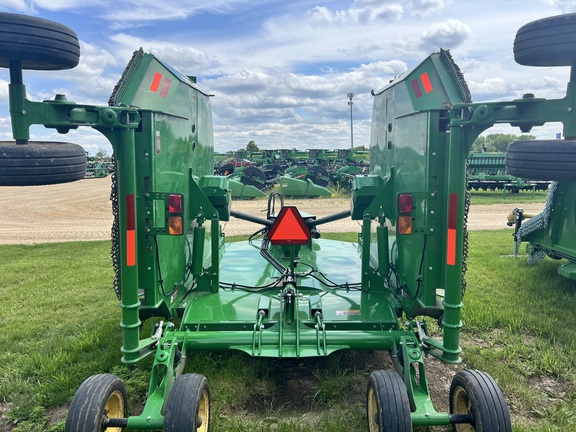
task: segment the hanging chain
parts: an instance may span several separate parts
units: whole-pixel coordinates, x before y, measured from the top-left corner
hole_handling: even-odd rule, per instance
[[[467,287],[466,275],[467,269],[467,260],[469,252],[469,233],[467,225],[468,225],[468,216],[470,207],[471,195],[470,191],[468,189],[468,183],[469,177],[468,172],[469,162],[467,158],[466,163],[466,171],[465,194],[464,221],[463,234],[463,241],[462,264],[462,276],[461,297],[463,298],[465,294]]]
[[[113,288],[119,301],[121,298],[121,291],[120,274],[121,270],[120,255],[119,214],[118,189],[118,169],[117,162],[114,152],[112,155],[112,162],[114,167],[114,171],[111,176],[112,181],[111,186],[110,199],[112,203],[113,222],[111,230],[111,252],[110,252],[114,270]]]

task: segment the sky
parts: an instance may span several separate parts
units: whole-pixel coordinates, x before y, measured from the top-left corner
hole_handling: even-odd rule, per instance
[[[113,88],[134,51],[141,47],[188,75],[196,75],[201,88],[212,96],[215,151],[222,152],[243,148],[251,139],[261,148],[334,149],[351,147],[349,93],[354,92],[352,109],[354,146],[369,145],[372,101],[371,91],[378,89],[440,48],[448,49],[464,74],[474,102],[517,99],[527,92],[546,99],[564,96],[569,75],[569,68],[528,67],[515,64],[513,56],[513,42],[517,29],[526,23],[548,16],[576,12],[576,0],[327,0],[183,0],[173,1],[151,0],[1,0],[0,11],[38,16],[65,24],[77,33],[81,47],[80,65],[68,71],[23,71],[30,100],[50,99],[59,92],[78,103],[106,105]],[[30,132],[34,140],[76,142],[92,154],[102,149],[111,155],[113,149],[103,136],[88,128],[73,131],[65,136],[43,127],[33,127]],[[8,69],[0,69],[0,140],[12,140],[8,108]],[[553,139],[561,125],[546,125],[533,129],[531,133],[541,139]],[[521,134],[518,129],[499,126],[485,132]]]

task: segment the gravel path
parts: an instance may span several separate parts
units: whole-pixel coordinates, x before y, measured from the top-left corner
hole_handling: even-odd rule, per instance
[[[109,198],[111,177],[96,179],[86,179],[76,182],[57,185],[18,187],[0,186],[0,244],[27,244],[57,242],[98,240],[109,239],[112,220],[111,204]],[[539,213],[544,207],[543,203],[516,205],[512,204],[478,205],[472,206],[469,216],[469,226],[470,230],[510,229],[506,224],[506,216],[514,207],[522,207],[527,213]],[[349,199],[343,198],[331,199],[287,199],[284,204],[297,205],[300,210],[321,217],[341,211],[349,209]],[[239,211],[265,217],[266,213],[266,200],[253,200],[251,201],[233,201],[233,208]],[[226,235],[250,234],[256,230],[257,225],[233,218],[225,226]],[[358,222],[347,219],[326,224],[321,227],[321,232],[347,232],[359,230]]]

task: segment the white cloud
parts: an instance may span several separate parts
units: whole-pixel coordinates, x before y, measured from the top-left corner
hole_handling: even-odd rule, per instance
[[[9,95],[8,88],[8,81],[6,81],[2,79],[0,79],[0,102],[8,104],[8,93]]]
[[[459,45],[472,34],[472,29],[461,21],[456,19],[448,19],[447,21],[440,23],[434,24],[421,35],[420,45],[424,48],[428,47],[433,49],[444,48],[446,49],[453,48]]]
[[[563,14],[564,13],[567,13],[576,12],[576,1],[574,0],[548,0],[547,2],[548,4],[561,10]]]
[[[424,16],[434,14],[446,8],[448,2],[445,0],[410,0],[408,4],[408,10],[412,15],[419,16]]]
[[[29,13],[33,13],[34,11],[33,5],[31,5],[29,1],[23,0],[4,0],[0,6],[0,11],[7,10],[15,10],[20,12]]]
[[[389,3],[380,1],[356,0],[353,5],[349,9],[333,11],[326,7],[322,6],[317,6],[311,9],[307,13],[307,18],[309,23],[314,26],[327,24],[343,26],[350,25],[363,25],[370,24],[376,21],[392,20],[396,20],[400,19],[403,13],[403,7],[397,3]]]
[[[471,81],[467,83],[473,96],[477,95],[481,96],[487,94],[493,95],[496,94],[505,94],[509,92],[509,88],[507,87],[506,83],[503,79],[499,78],[489,78],[481,82],[477,82]]]

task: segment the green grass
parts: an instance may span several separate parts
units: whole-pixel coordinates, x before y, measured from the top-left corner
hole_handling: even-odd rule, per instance
[[[0,411],[6,415],[0,423],[0,430],[14,430],[18,432],[62,431],[67,407],[77,387],[89,375],[106,372],[117,374],[125,380],[134,414],[141,409],[147,389],[151,359],[146,359],[137,367],[129,368],[120,364],[120,308],[111,287],[112,275],[108,241],[28,246],[0,246],[0,321],[3,325],[0,339],[3,349],[0,355]],[[511,407],[515,432],[576,431],[576,373],[573,366],[576,362],[575,304],[576,283],[556,275],[557,261],[550,260],[528,267],[524,258],[510,258],[513,247],[509,233],[501,231],[472,232],[468,277],[468,291],[464,300],[462,341],[465,366],[485,370],[498,380]],[[383,366],[378,353],[346,352],[319,359],[293,360],[257,359],[234,352],[192,354],[186,370],[206,374],[211,386],[213,407],[212,431],[311,431],[366,430],[364,399],[366,375],[375,368]],[[345,241],[356,241],[357,233],[323,235]],[[434,383],[449,383],[451,376],[428,378]]]

